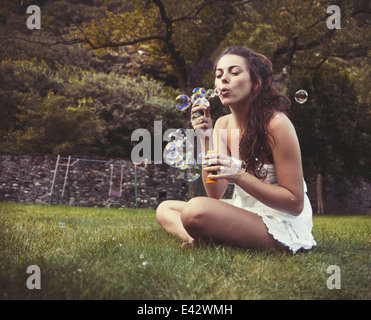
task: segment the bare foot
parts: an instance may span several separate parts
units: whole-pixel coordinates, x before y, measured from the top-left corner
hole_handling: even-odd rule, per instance
[[[193,239],[194,240],[184,242],[181,246],[181,248],[182,250],[187,249],[194,249],[196,245],[196,241]]]

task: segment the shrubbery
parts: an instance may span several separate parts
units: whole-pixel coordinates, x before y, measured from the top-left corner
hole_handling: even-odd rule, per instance
[[[130,142],[131,132],[137,128],[144,128],[150,131],[153,126],[153,121],[161,119],[166,123],[171,119],[181,124],[181,120],[173,104],[175,93],[163,87],[160,83],[141,77],[119,76],[113,73],[107,74],[102,72],[88,71],[72,66],[58,66],[54,71],[44,62],[20,60],[16,61],[4,60],[0,65],[0,81],[4,84],[0,90],[1,126],[2,136],[6,138],[0,144],[1,149],[7,151],[78,154],[96,154],[126,157],[130,156],[131,147]]]

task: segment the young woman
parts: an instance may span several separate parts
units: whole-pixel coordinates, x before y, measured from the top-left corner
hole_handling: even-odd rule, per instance
[[[202,137],[202,151],[216,150],[216,154],[206,157],[202,177],[208,197],[195,197],[187,202],[170,200],[162,202],[157,209],[156,216],[159,223],[166,231],[175,235],[185,241],[181,247],[192,247],[200,241],[211,240],[215,242],[249,248],[286,248],[294,253],[301,249],[310,249],[316,245],[312,235],[312,211],[303,177],[300,148],[294,127],[283,111],[291,102],[273,89],[273,71],[271,62],[264,56],[246,48],[232,47],[225,49],[214,65],[215,87],[221,89],[220,99],[223,105],[228,106],[231,113],[218,119],[213,126],[209,109],[205,105],[196,103],[192,107],[192,113],[203,111],[202,123],[192,124],[199,136],[208,129],[213,129],[213,142],[206,135]],[[220,200],[230,182],[235,184],[236,197],[232,206]],[[246,164],[246,171],[230,170],[231,166]],[[207,183],[207,177],[212,179],[218,183]],[[238,148],[237,152],[231,152],[237,142]],[[227,135],[219,135],[221,131],[227,132]],[[231,135],[238,129],[239,135]]]

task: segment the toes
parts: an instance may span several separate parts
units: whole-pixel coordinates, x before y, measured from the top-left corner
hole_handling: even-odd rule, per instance
[[[195,240],[191,240],[191,241],[184,242],[181,246],[182,251],[184,249],[193,249],[195,246]]]

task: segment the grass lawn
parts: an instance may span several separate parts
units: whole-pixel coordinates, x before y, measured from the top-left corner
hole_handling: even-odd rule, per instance
[[[256,299],[371,299],[370,244],[371,216],[315,216],[313,233],[318,245],[314,250],[293,255],[288,252],[247,250],[225,246],[206,246],[191,250],[180,250],[181,241],[163,231],[157,223],[154,210],[127,210],[26,205],[0,202],[0,299],[176,299],[231,299],[235,300]],[[41,290],[29,290],[25,282],[31,275],[26,272],[29,265],[39,265],[41,276]],[[330,265],[340,266],[341,289],[328,289],[326,283],[330,275],[326,271]]]

